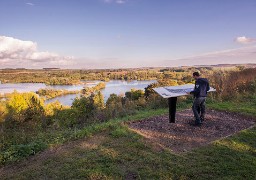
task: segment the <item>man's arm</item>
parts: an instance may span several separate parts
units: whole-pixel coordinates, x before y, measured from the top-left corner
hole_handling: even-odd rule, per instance
[[[190,94],[194,94],[194,96],[198,95],[200,93],[200,89],[199,84],[196,83],[193,91],[190,92]]]
[[[207,91],[211,90],[210,89],[210,86],[208,81],[207,83]]]

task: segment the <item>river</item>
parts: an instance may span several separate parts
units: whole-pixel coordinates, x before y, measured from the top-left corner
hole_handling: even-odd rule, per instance
[[[84,89],[82,87],[87,86],[91,87],[96,85],[100,81],[90,81],[85,83],[87,84],[85,85],[52,85],[48,86],[43,83],[14,83],[0,84],[0,94],[9,93],[13,92],[15,90],[19,92],[35,92],[41,88],[63,89],[71,91]],[[118,95],[123,94],[124,96],[124,93],[131,90],[132,88],[137,89],[142,89],[142,90],[150,84],[156,82],[156,80],[140,81],[126,81],[116,80],[112,80],[108,82],[106,82],[106,86],[104,90],[103,88],[101,91],[104,96],[105,103],[106,101],[110,95],[110,94],[114,93]],[[45,101],[46,104],[58,100],[61,104],[71,106],[73,101],[76,97],[79,97],[79,94],[66,94],[68,95],[59,96]]]

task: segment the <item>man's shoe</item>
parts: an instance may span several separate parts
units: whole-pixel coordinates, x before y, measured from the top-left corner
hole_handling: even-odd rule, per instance
[[[200,127],[202,124],[203,123],[200,123],[190,122],[189,125],[194,126]]]
[[[203,123],[205,119],[204,118],[200,118],[200,121]]]
[[[202,123],[201,119],[196,119],[195,122],[196,125],[201,125]]]
[[[199,127],[203,124],[201,123],[195,123],[194,127],[195,126],[199,126]]]

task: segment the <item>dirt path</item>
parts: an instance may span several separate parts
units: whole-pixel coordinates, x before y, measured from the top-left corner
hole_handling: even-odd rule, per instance
[[[239,115],[235,113],[215,111],[216,110],[208,110],[206,116],[205,120],[201,127],[196,127],[189,124],[193,121],[194,123],[192,110],[188,109],[180,112],[177,112],[176,117],[176,123],[169,123],[169,119],[167,115],[159,116],[146,119],[139,121],[133,122],[129,122],[128,125],[132,130],[140,134],[151,141],[163,147],[168,148],[177,153],[189,151],[193,149],[207,144],[213,141],[233,134],[244,129],[254,126],[256,121],[254,118]]]

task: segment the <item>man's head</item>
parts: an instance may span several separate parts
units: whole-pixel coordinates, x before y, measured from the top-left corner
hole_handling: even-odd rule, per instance
[[[200,76],[199,72],[195,72],[193,73],[193,77],[196,81]]]

